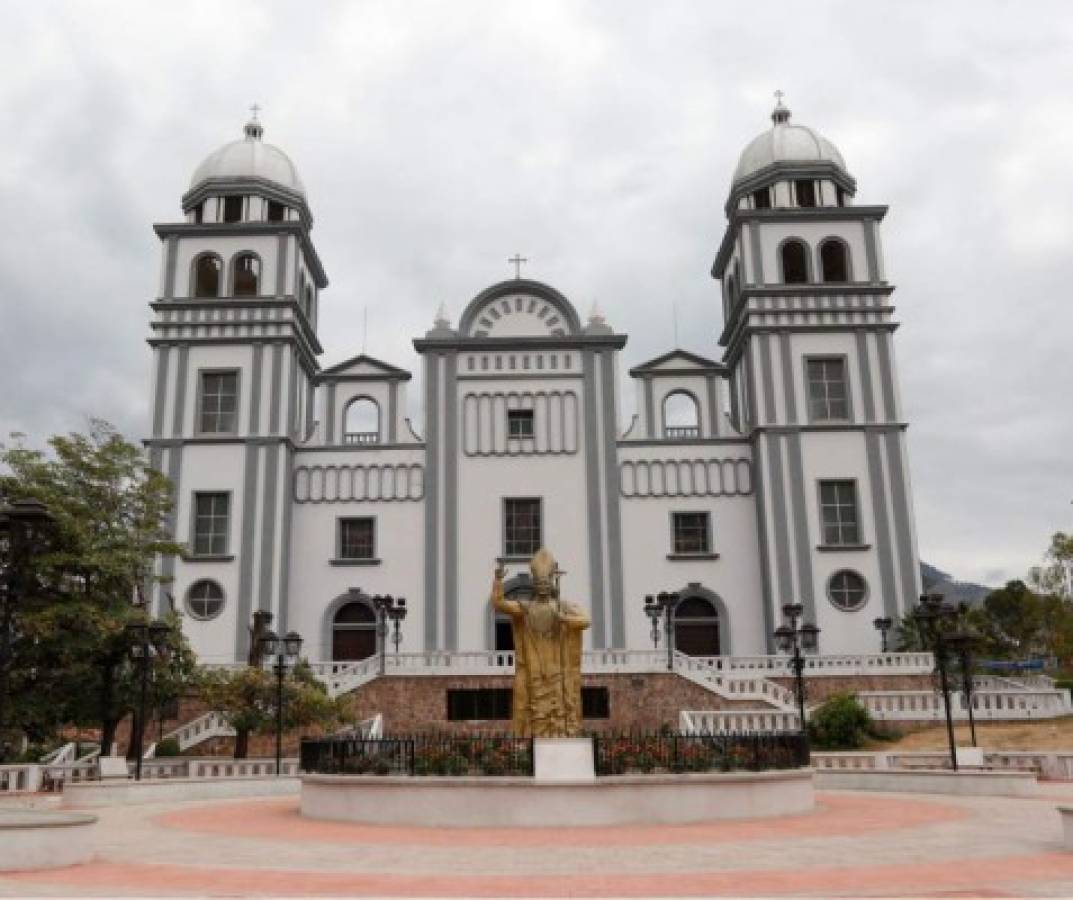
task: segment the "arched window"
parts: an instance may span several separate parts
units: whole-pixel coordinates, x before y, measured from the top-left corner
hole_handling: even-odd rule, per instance
[[[365,659],[374,655],[377,649],[376,628],[376,617],[370,605],[362,601],[354,601],[344,604],[335,615],[332,626],[332,661],[355,661]]]
[[[673,618],[675,641],[675,648],[684,655],[705,657],[720,655],[720,642],[718,614],[714,605],[707,599],[697,596],[687,596],[679,602],[673,611]]]
[[[828,239],[821,244],[820,253],[822,276],[822,282],[844,283],[850,281],[847,249],[844,243],[837,239]]]
[[[664,398],[662,406],[663,420],[663,437],[668,438],[690,438],[699,436],[699,414],[697,402],[692,395],[684,391],[673,391]]]
[[[209,579],[203,579],[195,582],[187,592],[186,601],[187,610],[193,618],[200,620],[210,620],[216,618],[221,612],[224,606],[224,593],[219,584]]]
[[[196,259],[194,265],[194,297],[219,297],[222,266],[219,258],[211,254],[204,254]]]
[[[780,258],[783,277],[783,282],[787,284],[801,284],[809,282],[808,251],[806,245],[800,240],[787,240],[780,249]]]
[[[348,444],[374,444],[380,441],[380,409],[375,401],[367,397],[357,397],[349,403],[344,414],[344,442]]]
[[[867,584],[862,576],[852,570],[840,570],[833,574],[828,584],[828,596],[833,605],[840,610],[850,612],[860,609],[865,603],[867,596]]]
[[[247,253],[235,257],[232,266],[233,296],[257,296],[259,292],[259,283],[261,268],[260,260],[256,255]]]

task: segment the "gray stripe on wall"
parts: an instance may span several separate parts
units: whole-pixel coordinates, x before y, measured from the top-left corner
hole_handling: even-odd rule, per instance
[[[248,442],[246,446],[243,473],[243,502],[241,518],[241,525],[236,637],[236,661],[244,661],[247,657],[249,646],[249,632],[253,603],[253,567],[254,557],[256,493],[258,474],[259,454],[257,445]]]
[[[289,583],[292,514],[294,501],[292,488],[293,470],[293,452],[284,445],[283,456],[283,471],[282,480],[284,488],[281,500],[282,504],[282,519],[280,549],[278,590],[279,594],[279,612],[277,633],[283,636],[290,628]]]
[[[336,403],[336,383],[330,382],[327,386],[325,405],[325,443],[330,444],[334,443],[335,433]]]
[[[646,419],[646,437],[651,438],[656,437],[656,428],[654,406],[654,395],[652,379],[650,376],[644,376],[642,381],[644,394],[645,411]]]
[[[752,283],[762,286],[765,282],[759,230],[759,223],[750,221],[749,228],[753,274]]]
[[[167,391],[167,380],[170,349],[168,346],[162,346],[156,349],[157,359],[157,366],[153,414],[152,433],[153,437],[159,437],[163,436],[163,430]]]
[[[458,496],[458,423],[460,412],[458,406],[457,353],[450,353],[445,358],[444,401],[444,469],[443,474],[444,514],[444,599],[445,621],[444,648],[452,651],[457,650],[458,612]]]
[[[775,652],[773,635],[775,624],[775,606],[772,592],[766,506],[767,499],[766,478],[761,454],[758,447],[753,446],[756,453],[756,464],[753,468],[755,482],[754,487],[756,499],[757,531],[761,570],[761,585],[766,647],[769,654]]]
[[[270,383],[269,406],[270,411],[269,426],[269,434],[278,434],[280,429],[280,423],[282,399],[281,389],[282,373],[283,348],[281,344],[272,344],[272,367]]]
[[[721,428],[721,411],[718,404],[718,396],[717,392],[716,379],[714,375],[710,374],[706,376],[706,389],[709,414],[709,423],[708,436],[712,437],[716,437],[720,434]]]
[[[816,619],[812,559],[812,547],[809,537],[802,450],[800,432],[787,434],[787,450],[789,458],[790,485],[792,498],[794,537],[797,560],[800,597],[794,598],[804,605],[805,618],[814,623]]]
[[[179,348],[178,362],[175,385],[175,403],[172,432],[174,437],[182,436],[185,413],[185,400],[187,384],[189,348],[184,346]]]
[[[868,282],[876,285],[879,281],[877,237],[876,232],[877,224],[876,220],[864,220],[864,232],[867,266]]]
[[[866,333],[858,330],[855,335],[856,347],[860,377],[860,384],[863,401],[866,422],[875,422],[875,412],[874,389],[872,380]]]
[[[173,299],[175,295],[176,269],[177,263],[177,237],[173,235],[168,237],[165,247],[166,258],[165,263],[164,299]],[[192,290],[187,293],[192,294]]]
[[[290,358],[288,394],[286,417],[284,425],[284,433],[293,436],[297,430],[298,371],[298,358],[296,354],[288,354]]]
[[[775,559],[778,579],[776,597],[778,606],[795,601],[788,531],[788,508],[784,485],[781,445],[781,435],[770,434],[765,442],[767,446],[768,467],[771,479],[771,491],[774,522]]]
[[[285,233],[278,234],[276,277],[276,286],[275,295],[277,299],[282,298],[285,294],[285,287],[284,283],[286,270],[286,259],[288,247],[288,239]]]
[[[613,355],[609,352],[600,353],[602,364],[602,377],[604,445],[604,491],[607,519],[607,548],[609,567],[610,589],[611,647],[626,649],[625,622],[625,598],[623,592],[623,572],[622,545],[618,482],[617,437],[617,421],[615,395],[615,381],[613,371]]]
[[[771,345],[774,338],[769,334],[761,334],[759,338],[760,361],[761,369],[760,376],[763,388],[765,408],[763,421],[767,424],[774,424],[777,416],[774,386],[774,376],[771,353]]]
[[[168,514],[165,524],[165,530],[175,538],[177,534],[178,505],[180,494],[182,445],[170,447],[168,454],[167,476],[171,482],[173,505]],[[161,570],[161,575],[164,582],[158,598],[158,613],[162,614],[164,610],[164,591],[174,590],[172,583],[175,574],[176,562],[176,556],[168,556],[163,559]]]
[[[760,421],[757,408],[752,363],[752,351],[749,349],[743,352],[742,359],[745,380],[744,393],[747,407],[743,431],[747,431]]]
[[[273,562],[276,558],[276,549],[275,544],[277,511],[276,504],[278,491],[279,473],[278,469],[280,444],[270,444],[264,450],[263,506],[260,518],[261,524],[261,538],[260,569],[257,602],[257,608],[271,611],[274,585],[273,572]]]
[[[399,386],[397,381],[392,381],[389,385],[388,410],[388,442],[394,444],[397,440],[397,417]],[[457,369],[457,360],[455,365]]]
[[[439,415],[440,393],[439,355],[431,353],[426,359],[426,459],[424,512],[425,516],[425,612],[425,650],[438,650],[438,590],[439,526],[440,452]]]
[[[789,334],[782,332],[779,336],[783,389],[787,420],[788,424],[798,424],[796,401],[796,393],[793,375],[791,339]]]
[[[307,379],[306,383],[305,400],[305,416],[302,437],[305,438],[311,434],[314,421],[314,409],[315,395],[312,379]]]
[[[903,457],[903,433],[891,431],[885,434],[889,482],[891,490],[891,499],[902,590],[902,602],[894,614],[900,614],[910,609],[916,600],[919,570],[913,559],[909,495],[904,474]]]
[[[876,334],[882,394],[884,405],[884,421],[891,422],[896,420],[896,409],[890,335],[885,332]]]
[[[595,380],[595,355],[593,350],[585,350],[582,355],[587,501],[590,581],[590,602],[592,614],[592,646],[598,650],[606,647],[602,566],[602,520],[599,477],[598,414]]]
[[[258,435],[260,428],[260,412],[262,396],[261,384],[262,380],[263,356],[264,347],[260,343],[253,346],[249,421],[249,435]]]
[[[866,432],[865,438],[875,531],[875,540],[879,565],[884,614],[893,617],[898,616],[898,608],[891,540],[888,524],[887,502],[882,473],[882,462],[880,450],[879,437],[875,432]]]
[[[730,393],[730,412],[731,420],[735,428],[739,431],[743,430],[743,423],[741,422],[738,395],[738,377],[736,373],[731,375],[729,383]]]

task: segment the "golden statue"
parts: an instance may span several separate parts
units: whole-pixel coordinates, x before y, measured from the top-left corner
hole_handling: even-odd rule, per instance
[[[558,580],[561,573],[552,555],[542,547],[530,562],[533,596],[525,600],[505,599],[503,588],[504,567],[500,564],[495,571],[491,598],[494,609],[511,617],[515,651],[515,670],[513,694],[513,730],[516,735],[528,737],[566,737],[578,735],[581,728],[581,632],[590,625],[590,618],[581,606],[560,598]]]

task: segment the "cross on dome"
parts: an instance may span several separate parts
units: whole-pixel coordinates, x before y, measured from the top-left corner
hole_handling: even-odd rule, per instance
[[[244,134],[247,140],[261,140],[263,135],[263,127],[260,122],[258,117],[262,107],[255,102],[249,108],[251,113],[251,117],[244,127]]]
[[[783,104],[784,93],[781,89],[775,91],[776,105],[771,115],[773,123],[777,125],[787,123],[791,116],[791,110]]]

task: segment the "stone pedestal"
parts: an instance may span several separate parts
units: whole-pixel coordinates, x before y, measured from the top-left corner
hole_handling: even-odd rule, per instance
[[[590,737],[583,738],[535,738],[533,742],[534,770],[534,781],[547,783],[560,782],[594,782],[595,778],[593,743]]]

